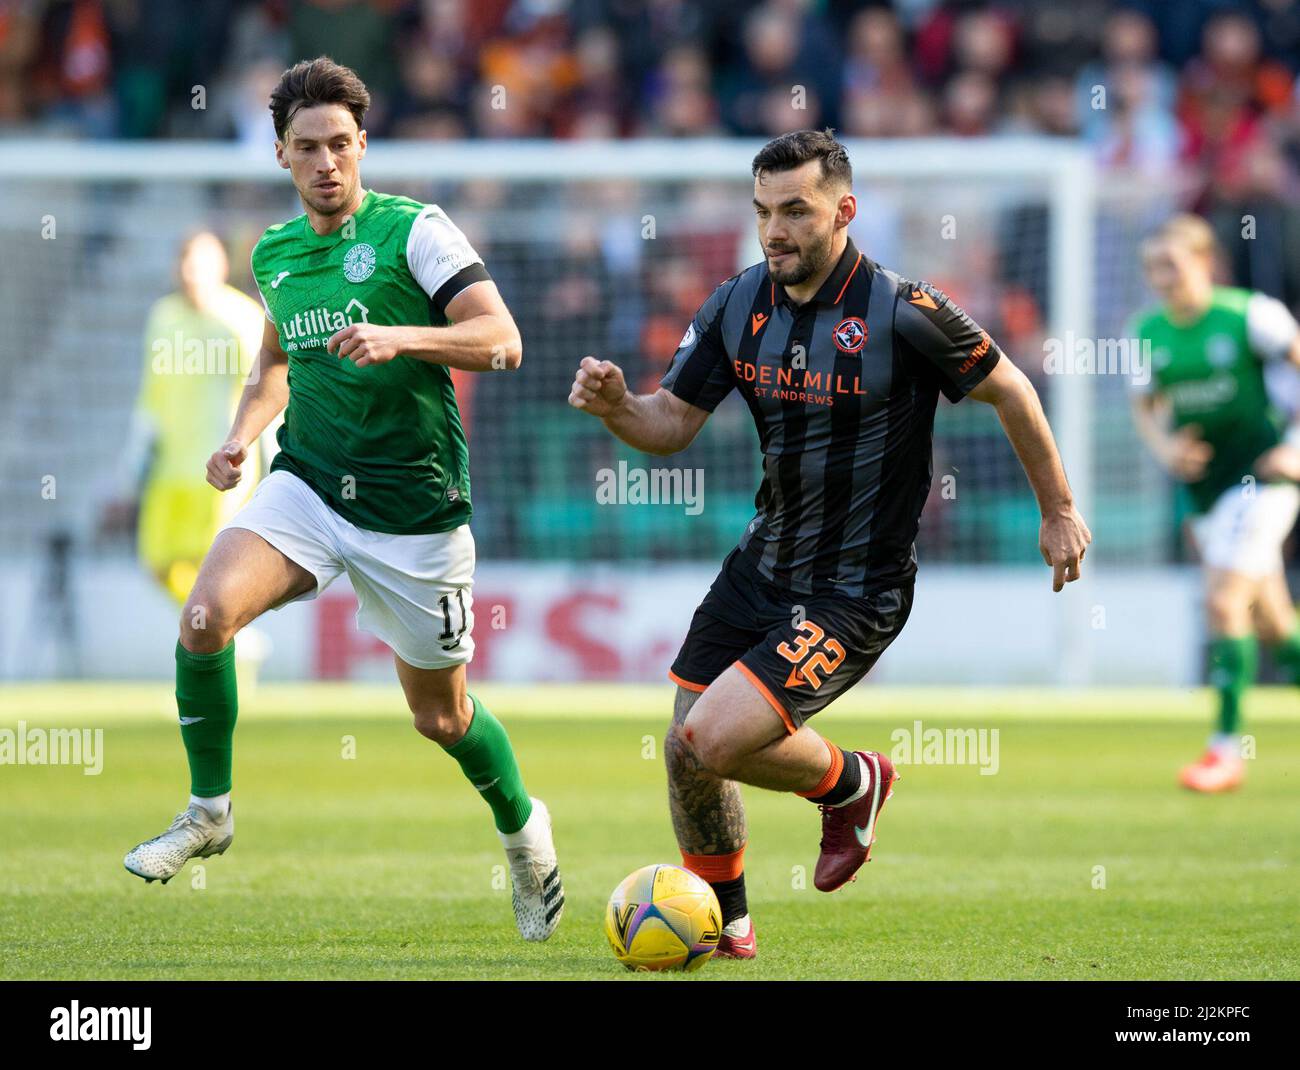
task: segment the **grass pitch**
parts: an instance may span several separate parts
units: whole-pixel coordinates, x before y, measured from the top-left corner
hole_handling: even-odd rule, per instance
[[[397,687],[264,686],[243,701],[235,753],[236,840],[227,855],[187,868],[167,886],[145,884],[121,868],[125,850],[163,828],[188,795],[185,762],[167,686],[94,685],[12,688],[0,695],[0,726],[103,728],[104,766],[94,777],[77,767],[0,765],[0,976],[8,978],[627,978],[606,947],[600,920],[607,895],[627,871],[677,856],[667,816],[660,745],[671,702],[669,687],[484,687],[478,692],[510,729],[531,792],[548,800],[569,900],[559,933],[545,945],[527,945],[515,935],[502,856],[486,810],[452,762],[411,730]],[[751,829],[746,873],[761,955],[753,963],[712,962],[690,978],[1300,978],[1300,703],[1294,691],[1254,691],[1246,709],[1258,754],[1241,793],[1201,798],[1175,787],[1177,767],[1197,754],[1210,720],[1208,692],[902,690],[862,687],[816,719],[817,727],[844,745],[893,750],[892,732],[913,727],[999,729],[998,772],[981,776],[978,765],[909,764],[882,820],[874,858],[855,883],[828,897],[811,889],[820,826],[815,808],[796,798],[746,790]]]

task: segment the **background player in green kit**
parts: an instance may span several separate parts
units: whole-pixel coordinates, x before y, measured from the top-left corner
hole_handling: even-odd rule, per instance
[[[227,441],[208,461],[208,481],[222,491],[238,485],[248,446],[282,409],[285,416],[272,473],[214,541],[183,612],[176,651],[178,711],[191,773],[191,801],[164,833],[127,853],[125,867],[148,880],[169,880],[189,858],[222,853],[234,838],[230,798],[236,699],[232,636],[267,609],[314,596],[345,570],[359,599],[358,624],[388,644],[418,732],[443,747],[489,804],[511,867],[516,921],[525,939],[545,940],[558,924],[564,901],[546,806],[526,793],[506,731],[466,686],[466,666],[473,654],[471,586],[475,561],[467,448],[448,368],[476,371],[517,368],[522,356],[519,331],[475,250],[438,207],[363,189],[358,171],[367,143],[362,123],[370,96],[355,72],[320,57],[287,70],[271,97],[278,163],[290,172],[306,214],[268,229],[253,251],[252,268],[268,316],[256,373],[249,379]]]
[[[1293,683],[1300,683],[1300,625],[1286,585],[1281,548],[1300,510],[1300,423],[1286,427],[1286,417],[1295,418],[1295,389],[1300,361],[1300,328],[1284,304],[1264,294],[1213,285],[1215,245],[1211,228],[1197,216],[1183,215],[1170,220],[1143,245],[1143,262],[1149,283],[1163,304],[1138,316],[1132,333],[1150,346],[1152,376],[1134,399],[1137,424],[1144,441],[1173,476],[1186,484],[1194,513],[1193,530],[1207,580],[1207,617],[1211,640],[1211,681],[1220,696],[1219,726],[1203,759],[1182,769],[1183,786],[1212,793],[1238,787],[1244,772],[1239,740],[1242,695],[1255,676],[1258,639],[1273,645],[1276,661]]]

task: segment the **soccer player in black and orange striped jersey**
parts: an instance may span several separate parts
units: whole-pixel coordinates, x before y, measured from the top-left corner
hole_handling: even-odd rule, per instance
[[[869,857],[876,821],[896,777],[888,757],[874,751],[841,749],[815,732],[806,721],[863,677],[901,630],[910,612],[916,563],[914,543],[932,475],[932,425],[939,393],[956,402],[968,395],[993,405],[1031,483],[1042,514],[1039,551],[1053,570],[1054,591],[1076,578],[1091,535],[1077,510],[1041,405],[1030,382],[973,321],[934,286],[901,278],[858,252],[846,232],[857,211],[847,153],[828,130],[783,134],[754,157],[754,206],[765,259],[721,284],[696,314],[656,394],[631,394],[617,365],[588,356],[581,362],[569,400],[635,448],[662,455],[686,448],[725,394],[738,389],[752,411],[765,461],[756,514],[698,609],[670,675],[679,687],[666,747],[672,818],[685,865],[709,881],[720,896],[725,928],[718,954],[749,958],[757,951],[744,885],[743,858],[747,832],[738,783],[803,795],[822,809],[822,842],[813,883],[827,892],[846,884]]]

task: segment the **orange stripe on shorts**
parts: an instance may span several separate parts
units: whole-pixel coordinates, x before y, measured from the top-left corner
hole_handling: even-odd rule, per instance
[[[669,679],[676,684],[681,687],[696,693],[703,693],[706,689],[706,685],[696,683],[688,681],[680,677],[670,669],[668,672]]]
[[[789,733],[794,734],[797,729],[785,707],[777,699],[763,681],[748,667],[738,660],[733,664],[761,694],[783,720]]]

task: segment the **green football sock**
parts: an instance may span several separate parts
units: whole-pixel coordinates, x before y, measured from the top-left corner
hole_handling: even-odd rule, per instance
[[[1300,620],[1289,637],[1279,642],[1274,648],[1274,658],[1282,674],[1287,681],[1293,684],[1300,684]]]
[[[497,830],[506,834],[520,831],[532,813],[532,802],[525,789],[506,730],[475,696],[469,695],[473,705],[472,719],[465,736],[445,751],[459,763],[464,774],[480,793],[491,808]]]
[[[1218,690],[1220,699],[1219,732],[1224,735],[1238,734],[1241,718],[1241,699],[1247,687],[1253,682],[1257,668],[1258,648],[1253,635],[1239,638],[1216,637],[1210,645],[1210,683]]]
[[[176,696],[182,739],[187,752],[191,776],[191,794],[211,798],[231,791],[233,736],[237,714],[237,690],[234,645],[233,641],[222,650],[211,654],[199,654],[188,651],[178,641],[176,649]]]

